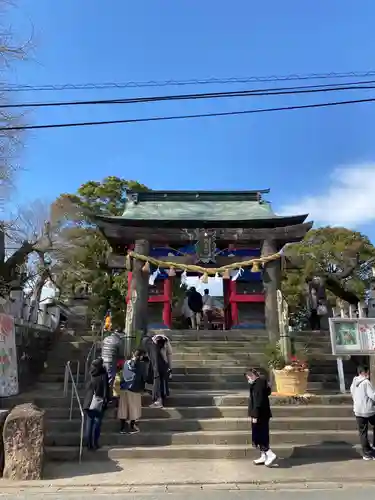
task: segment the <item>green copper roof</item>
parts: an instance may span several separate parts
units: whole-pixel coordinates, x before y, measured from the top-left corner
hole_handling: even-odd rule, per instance
[[[265,219],[277,217],[274,213],[270,204],[262,199],[261,194],[269,191],[230,191],[226,192],[220,191],[149,191],[151,192],[129,193],[125,209],[122,217],[128,220],[155,220],[166,221],[178,220],[182,221],[187,220],[222,221]]]

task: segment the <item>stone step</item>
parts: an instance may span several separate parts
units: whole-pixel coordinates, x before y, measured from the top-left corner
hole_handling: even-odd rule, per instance
[[[221,431],[225,433],[235,431],[251,431],[251,422],[246,416],[241,418],[217,418],[197,419],[177,418],[141,419],[140,424],[141,432],[152,433],[157,432],[162,433],[166,433],[206,431]],[[353,416],[349,417],[297,417],[275,418],[271,419],[271,434],[275,431],[323,431],[356,431],[356,422]],[[47,419],[46,424],[47,432],[54,435],[58,433],[75,433],[79,432],[81,419],[63,420],[55,420]],[[118,433],[120,425],[117,418],[109,418],[109,414],[103,421],[102,433]]]
[[[170,383],[172,387],[176,383],[205,383],[209,382],[226,383],[228,384],[234,382],[240,383],[246,387],[246,381],[244,375],[244,370],[241,366],[239,370],[236,370],[237,366],[234,366],[232,370],[228,369],[226,373],[218,373],[212,370],[198,373],[184,372],[180,369],[173,369],[173,377]],[[39,381],[38,387],[44,387],[39,384],[43,384],[48,387],[52,383],[57,388],[63,389],[64,375],[62,374],[44,374],[39,377]],[[324,381],[329,382],[337,382],[338,378],[337,373],[331,372],[311,371],[309,374],[309,381],[314,382]],[[80,385],[84,384],[84,377],[80,376]]]
[[[245,348],[253,351],[257,351],[256,347],[260,346],[265,347],[269,344],[268,340],[257,337],[246,341],[242,340],[222,340],[222,339],[213,341],[205,340],[188,340],[172,341],[173,348],[177,351],[191,349],[200,349],[204,351],[208,351],[214,349],[240,349]],[[315,348],[319,348],[323,347],[326,349],[331,349],[331,342],[326,339],[322,340],[312,339],[314,340],[299,341],[295,341],[295,345],[302,348],[304,346]]]
[[[248,391],[243,391],[236,393],[232,390],[227,392],[223,391],[205,391],[197,391],[173,392],[168,399],[168,406],[173,408],[176,407],[214,407],[237,407],[248,406]],[[70,401],[70,397],[64,397],[63,394],[56,391],[50,391],[43,394],[39,391],[30,392],[21,395],[8,398],[3,398],[2,402],[3,408],[11,408],[12,406],[26,402],[32,402],[42,408],[67,408]],[[350,394],[327,394],[313,395],[301,403],[307,406],[312,405],[350,405],[352,401]],[[271,404],[275,406],[282,405],[298,405],[302,402],[293,397],[289,398],[274,396],[271,397]],[[143,403],[145,406],[151,403],[151,398],[146,394],[143,398]],[[74,402],[75,407],[78,405]]]
[[[247,405],[241,406],[211,406],[179,407],[151,408],[147,406],[142,407],[142,419],[209,419],[226,418],[230,419],[247,417]],[[353,418],[353,408],[352,404],[348,405],[343,404],[339,405],[303,405],[272,406],[272,413],[275,420],[279,418],[328,418],[332,419],[349,418]],[[62,419],[66,420],[69,416],[69,410],[66,405],[64,408],[54,407],[45,408],[46,414],[46,418],[51,420]],[[116,418],[117,414],[117,410],[113,408],[109,408],[106,413],[105,419],[110,418]],[[80,419],[80,414],[76,404],[73,410],[73,419]]]
[[[173,366],[173,377],[176,381],[178,376],[192,376],[211,377],[211,375],[225,377],[228,375],[232,376],[237,374],[237,375],[242,378],[245,370],[244,366],[232,364],[224,366],[219,362],[215,364],[206,366]],[[315,364],[313,361],[309,367],[311,375],[324,375],[337,376],[337,368],[336,363],[332,362],[322,365],[319,363]],[[39,378],[39,382],[44,382],[55,383],[64,381],[64,369],[51,367],[51,369],[45,371]],[[354,376],[355,372],[355,368],[351,369],[353,370],[347,371],[349,376]],[[81,370],[80,375],[80,380],[83,381],[84,371]],[[74,374],[77,373],[73,369]]]
[[[188,338],[194,339],[198,338],[205,339],[221,339],[225,338],[232,339],[250,339],[255,337],[259,337],[269,339],[266,329],[243,329],[221,330],[201,330],[197,331],[190,329],[188,330],[163,330],[159,332],[166,335],[172,340]],[[315,332],[309,331],[299,331],[297,332],[291,332],[290,336],[298,340],[311,339],[329,339],[330,335],[328,331],[319,331]],[[160,333],[155,331],[154,333]]]
[[[84,460],[102,461],[128,459],[167,459],[172,460],[177,459],[245,459],[252,460],[259,457],[259,452],[250,445],[212,445],[182,446],[172,445],[163,447],[121,447],[115,448],[103,447],[94,453],[85,451]],[[354,446],[348,443],[328,443],[311,446],[273,445],[272,448],[279,458],[305,459],[311,462],[358,459],[361,455],[359,446]],[[76,461],[78,457],[79,447],[60,446],[62,447],[46,447],[46,452],[48,459],[56,461]]]
[[[182,446],[213,445],[243,445],[241,446],[251,445],[251,433],[249,429],[244,431],[206,431],[184,432],[141,432],[137,434],[129,435],[122,435],[117,432],[103,432],[101,435],[101,443],[106,446],[135,447],[154,447],[175,445]],[[358,444],[358,432],[354,430],[337,431],[331,430],[273,430],[271,433],[271,440],[272,446],[279,445],[307,446],[320,445],[326,442],[333,443],[346,443],[353,445]],[[57,432],[49,433],[45,434],[45,446],[77,446],[79,443],[79,426],[76,432],[66,432],[62,434]]]
[[[173,352],[173,361],[179,362],[198,358],[202,360],[212,360],[233,359],[244,360],[248,358],[257,359],[266,359],[266,348],[262,349],[261,346],[253,346],[249,348],[235,349],[215,348],[211,350],[203,350],[199,348],[191,348],[175,350]],[[330,349],[325,350],[321,348],[315,348],[311,349],[308,349],[303,356],[309,358],[319,358],[332,355],[332,354]]]
[[[210,353],[227,353],[232,354],[245,352],[249,353],[254,352],[258,352],[263,353],[266,348],[266,344],[257,342],[250,343],[239,345],[228,344],[222,343],[218,344],[206,345],[202,346],[198,341],[195,345],[191,345],[181,344],[178,345],[172,344],[173,351],[173,355],[177,355],[187,353],[198,353],[203,356],[204,356]]]
[[[187,376],[177,381],[174,379],[170,380],[169,387],[172,394],[175,391],[189,390],[193,392],[198,391],[210,390],[225,391],[232,391],[237,392],[245,389],[247,384],[244,378],[241,378],[234,381],[225,378],[216,380],[212,379],[203,381],[192,380]],[[308,390],[313,392],[325,389],[328,390],[338,390],[338,380],[329,376],[325,377],[321,375],[316,376],[312,375],[312,380],[309,380],[308,386]],[[40,382],[35,385],[36,389],[44,392],[58,392],[62,393],[63,389],[63,385],[60,383],[53,384],[49,383]],[[78,384],[78,389],[81,396],[83,396],[85,384],[82,382]]]
[[[173,374],[181,374],[185,373],[190,374],[221,373],[225,374],[230,373],[234,374],[236,373],[243,374],[248,367],[259,367],[266,368],[266,363],[264,359],[260,359],[256,360],[252,359],[242,362],[236,362],[232,360],[227,360],[224,362],[221,360],[216,360],[204,361],[197,359],[196,360],[182,361],[173,360]],[[337,374],[337,366],[335,360],[325,360],[322,361],[314,359],[309,361],[310,372],[316,374]],[[51,382],[64,381],[65,363],[58,366],[52,365],[48,365],[47,369],[39,376],[39,381]],[[344,362],[344,372],[346,376],[352,378],[356,373],[356,369],[354,365],[348,365]],[[80,370],[80,379],[82,382],[84,375],[84,371],[85,365],[81,363]],[[76,368],[73,364],[72,369],[74,376],[76,373]]]
[[[78,350],[73,352],[71,352],[57,351],[53,353],[52,353],[48,356],[47,361],[49,364],[62,363],[60,362],[65,363],[69,360],[73,360],[71,359],[78,360],[84,363],[86,360],[89,353],[89,351],[84,351]]]
[[[189,329],[186,333],[172,333],[164,332],[171,340],[173,342],[189,339],[190,340],[211,340],[213,341],[225,339],[229,340],[238,341],[244,340],[245,341],[251,341],[251,339],[255,337],[260,338],[264,338],[267,343],[268,341],[268,336],[266,332],[258,331],[254,330],[254,332],[248,333],[245,331],[238,330],[224,331],[215,330],[211,331],[200,331],[199,333]]]

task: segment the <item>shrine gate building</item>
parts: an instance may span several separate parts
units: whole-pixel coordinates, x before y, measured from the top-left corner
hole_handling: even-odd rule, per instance
[[[164,261],[197,264],[204,267],[218,267],[259,257],[265,257],[279,252],[285,244],[300,241],[312,226],[312,222],[306,222],[307,214],[287,216],[277,216],[264,196],[269,190],[251,191],[166,191],[128,192],[123,216],[93,216],[96,223],[112,247],[109,263],[113,269],[121,272],[125,267],[126,255],[129,250]],[[236,280],[223,279],[223,303],[225,314],[224,328],[228,329],[237,328],[267,328],[271,339],[278,339],[277,291],[280,287],[281,271],[280,258],[264,264],[260,272],[252,272],[247,267]],[[149,274],[142,271],[144,261],[133,264],[132,271],[128,271],[129,293],[125,300],[130,301],[130,290],[136,289],[135,328],[145,330],[147,326],[173,328],[172,311],[173,291],[177,285],[174,280],[180,281],[180,271],[170,277],[169,268],[160,267],[160,272],[156,277],[154,285],[149,285]],[[154,272],[156,268],[151,268],[150,273]]]

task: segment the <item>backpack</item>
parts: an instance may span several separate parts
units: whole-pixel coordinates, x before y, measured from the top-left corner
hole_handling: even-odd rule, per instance
[[[132,390],[135,383],[136,377],[136,373],[134,364],[130,361],[126,361],[124,365],[121,384],[120,385],[121,390]]]

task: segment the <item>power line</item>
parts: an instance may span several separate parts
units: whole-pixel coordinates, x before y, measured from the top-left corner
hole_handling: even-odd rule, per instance
[[[250,110],[223,112],[199,114],[166,116],[143,118],[116,120],[99,121],[91,122],[79,122],[56,124],[27,125],[23,126],[0,127],[0,131],[19,130],[34,130],[58,128],[65,128],[91,126],[103,125],[120,124],[140,123],[189,119],[194,119],[210,117],[216,117],[242,115],[261,113],[285,111],[319,108],[344,105],[375,102],[375,98],[370,98],[366,99],[360,99],[334,102],[311,104],[290,106],[270,108],[263,108]]]
[[[212,99],[238,97],[264,96],[298,94],[356,90],[370,90],[375,88],[375,80],[365,82],[354,82],[347,85],[342,84],[330,85],[318,85],[294,87],[285,87],[273,89],[272,88],[227,92],[188,94],[140,97],[136,98],[129,98],[98,100],[72,101],[36,102],[8,104],[0,105],[2,109],[14,108],[35,107],[33,108],[48,107],[73,106],[88,105],[132,104],[139,103],[145,103],[171,101],[189,100]]]
[[[16,84],[0,87],[0,91],[5,92],[44,91],[84,90],[97,90],[108,89],[131,88],[154,87],[200,85],[233,84],[237,84],[267,82],[294,81],[328,79],[363,78],[375,77],[375,70],[367,71],[356,71],[341,73],[337,72],[281,75],[236,77],[222,78],[215,77],[202,79],[197,79],[177,80],[173,79],[161,81],[154,80],[146,81],[111,82],[74,84],[75,83],[34,85],[22,84]]]

